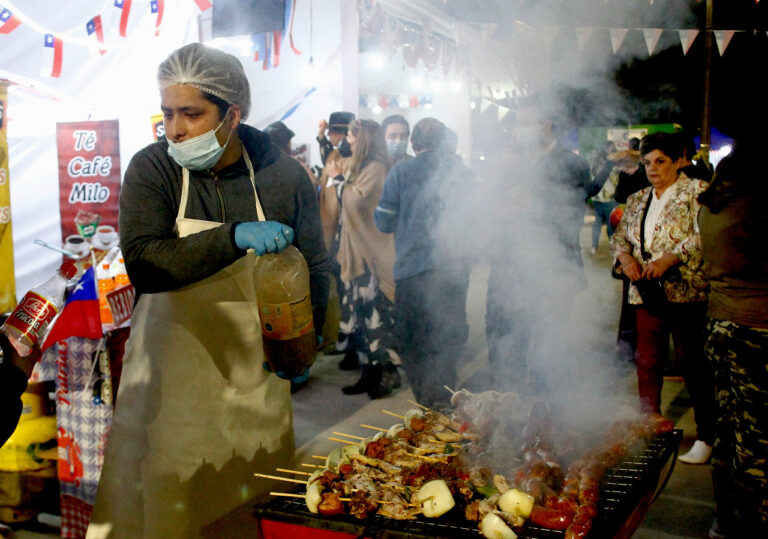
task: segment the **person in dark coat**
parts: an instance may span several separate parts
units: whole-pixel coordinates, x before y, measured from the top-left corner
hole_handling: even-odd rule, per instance
[[[446,150],[446,127],[436,118],[424,118],[415,125],[411,139],[416,156],[394,166],[388,173],[383,191],[374,215],[377,228],[383,232],[394,232],[396,253],[394,271],[395,283],[395,322],[400,354],[417,402],[428,407],[448,405],[450,395],[443,386],[455,387],[457,363],[462,356],[468,333],[465,308],[470,266],[450,249],[457,244],[455,222],[466,225],[466,220],[461,219],[456,202],[467,192],[461,185],[473,176],[455,153],[455,147]]]
[[[28,380],[35,364],[40,357],[41,353],[39,347],[35,347],[30,355],[25,357],[19,356],[5,334],[0,332],[0,447],[4,444],[14,431],[20,418],[22,410],[21,396],[26,389]]]

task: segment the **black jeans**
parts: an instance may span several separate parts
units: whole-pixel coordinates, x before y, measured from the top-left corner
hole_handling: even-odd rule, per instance
[[[417,401],[424,406],[437,407],[448,404],[451,395],[443,386],[455,387],[457,363],[464,358],[465,345],[468,335],[468,326],[466,318],[466,300],[468,284],[468,271],[454,273],[432,270],[396,282],[395,305],[396,334],[405,371]]]

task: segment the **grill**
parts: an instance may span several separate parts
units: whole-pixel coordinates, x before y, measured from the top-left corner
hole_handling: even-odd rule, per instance
[[[605,474],[601,485],[597,516],[588,538],[629,538],[639,525],[652,502],[663,489],[673,470],[682,436],[682,430],[674,430],[656,437],[639,453],[631,455],[620,464],[610,469]],[[396,520],[374,515],[363,521],[350,516],[323,517],[310,513],[302,500],[287,498],[277,498],[264,505],[255,508],[254,515],[264,529],[276,522],[322,530],[339,532],[354,537],[378,539],[400,539],[469,538],[476,539],[480,537],[476,525],[451,512],[439,519]],[[549,530],[528,523],[517,536],[522,539],[554,539],[564,537],[564,531]],[[293,538],[312,537],[311,533],[297,533],[294,527]]]

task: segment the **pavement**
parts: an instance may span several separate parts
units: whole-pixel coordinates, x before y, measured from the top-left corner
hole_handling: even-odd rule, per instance
[[[399,420],[383,412],[402,413],[412,407],[413,395],[405,379],[402,387],[386,398],[371,401],[366,395],[342,395],[340,388],[357,380],[359,371],[340,371],[337,366],[342,356],[321,354],[314,365],[308,385],[293,395],[296,462],[313,462],[312,455],[325,455],[338,444],[328,439],[338,432],[361,436],[370,435],[373,431],[360,426],[364,424],[388,428]],[[714,506],[709,465],[687,465],[678,461],[669,481],[649,510],[634,539],[706,538],[714,516]],[[589,253],[591,216],[587,215],[581,235],[584,262],[589,285],[587,290],[579,294],[574,308],[583,313],[600,311],[609,315],[600,317],[604,322],[593,327],[607,347],[612,347],[616,340],[621,288],[620,282],[610,278],[610,260],[604,231],[596,254]],[[488,269],[479,265],[473,268],[467,302],[470,331],[468,349],[471,360],[459,370],[460,382],[468,380],[487,363],[484,332],[485,300]],[[662,411],[665,416],[675,421],[677,427],[685,432],[679,452],[683,453],[695,442],[695,429],[689,397],[681,379],[672,377],[665,380],[662,397]],[[628,369],[617,385],[616,392],[631,397],[637,394],[634,370]],[[50,538],[57,535],[19,529],[15,535],[20,539]],[[250,507],[233,512],[232,521],[240,521],[242,526],[249,526]],[[236,538],[250,535],[237,533]]]

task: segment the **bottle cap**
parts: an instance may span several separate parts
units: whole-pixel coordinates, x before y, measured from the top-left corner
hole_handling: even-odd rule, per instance
[[[77,272],[77,268],[73,263],[69,261],[65,261],[60,265],[59,271],[67,280],[72,279]]]

